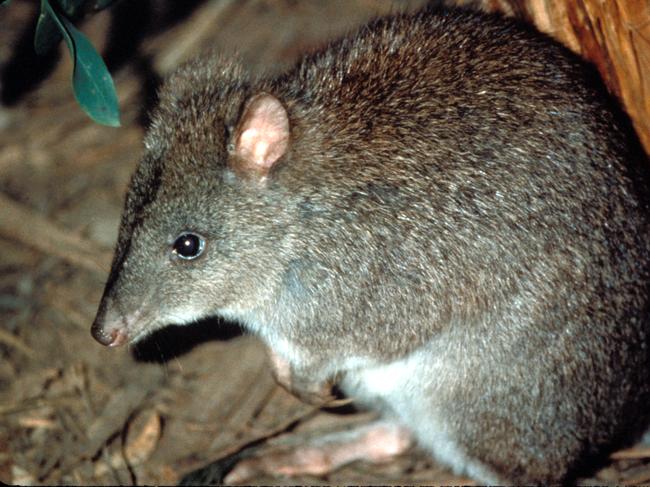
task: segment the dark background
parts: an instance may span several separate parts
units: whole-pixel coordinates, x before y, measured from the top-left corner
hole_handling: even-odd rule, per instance
[[[237,327],[212,320],[189,327],[171,327],[153,336],[137,349],[106,349],[92,340],[89,331],[111,258],[126,184],[141,152],[141,139],[160,79],[182,61],[208,48],[239,57],[254,72],[278,72],[302,53],[380,13],[416,7],[423,1],[353,0],[232,0],[202,1],[127,0],[82,22],[80,26],[102,53],[116,81],[122,113],[122,128],[115,129],[94,125],[75,104],[70,85],[71,61],[63,49],[43,59],[33,54],[32,41],[38,6],[37,1],[15,0],[0,9],[0,359],[0,482],[27,484],[175,484],[186,472],[236,453],[251,444],[274,450],[312,434],[366,421],[369,415],[346,408],[317,411],[287,394],[272,381],[262,346],[252,337],[242,336]],[[554,28],[567,43],[614,72],[605,75],[615,93],[634,93],[648,75],[647,53],[637,52],[640,78],[614,75],[626,71],[607,37],[617,38],[621,23],[643,38],[650,14],[642,7],[632,25],[621,7],[609,26],[596,23],[593,31],[563,31],[571,17],[560,1],[486,1],[480,2]],[[464,483],[416,449],[382,467],[357,462],[323,478],[280,479],[256,477],[255,483],[334,483],[363,484]],[[649,451],[641,445],[621,453],[586,483],[642,483],[650,480]],[[636,117],[644,138],[645,117]],[[645,111],[649,96],[636,109]],[[600,37],[603,45],[588,41]]]

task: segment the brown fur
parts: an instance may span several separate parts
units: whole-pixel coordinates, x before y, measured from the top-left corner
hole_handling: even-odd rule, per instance
[[[180,69],[165,85],[146,140],[147,151],[130,185],[111,276],[93,330],[103,343],[118,328],[134,339],[166,324],[217,314],[242,322],[291,363],[296,377],[318,384],[339,373],[347,392],[411,425],[424,446],[442,417],[445,435],[469,461],[450,462],[460,470],[473,462],[486,467],[486,481],[547,482],[567,480],[589,459],[644,430],[648,395],[648,206],[642,154],[624,116],[619,113],[590,68],[544,36],[499,17],[457,12],[426,12],[380,19],[300,61],[292,70],[274,79],[249,80],[236,65],[214,58],[202,58]],[[290,140],[286,151],[264,178],[237,174],[232,158],[233,139],[248,99],[265,92],[281,101],[289,118]],[[410,357],[408,379],[384,396],[368,385],[363,371]],[[171,261],[168,250],[177,235],[188,230],[206,237],[206,253],[194,261]]]

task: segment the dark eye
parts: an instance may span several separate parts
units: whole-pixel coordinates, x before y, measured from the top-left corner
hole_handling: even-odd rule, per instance
[[[205,246],[205,242],[203,238],[193,233],[183,233],[174,241],[172,252],[182,259],[191,260],[197,258],[203,251]]]

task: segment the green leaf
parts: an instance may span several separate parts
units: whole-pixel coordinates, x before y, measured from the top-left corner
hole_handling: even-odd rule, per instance
[[[87,0],[56,0],[61,8],[69,18],[73,18]]]
[[[110,6],[114,3],[121,1],[122,0],[96,0],[93,8],[96,10],[101,10]]]
[[[7,4],[11,1],[9,0],[0,0],[0,5],[5,4],[3,3],[7,3]]]
[[[48,15],[52,17],[64,38],[74,61],[73,78],[73,88],[76,99],[86,113],[95,121],[101,124],[112,126],[119,126],[119,106],[113,81],[102,59],[85,35],[75,28],[65,17],[54,10],[48,0],[42,0],[42,6]]]
[[[34,41],[34,49],[38,55],[45,55],[60,43],[62,37],[57,24],[52,18],[45,8],[43,2],[41,5],[41,11],[38,19]]]

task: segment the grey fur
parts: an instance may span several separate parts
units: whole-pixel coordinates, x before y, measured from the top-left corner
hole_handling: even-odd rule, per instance
[[[348,394],[412,427],[418,440],[440,459],[485,481],[554,482],[570,479],[589,459],[641,433],[646,424],[648,393],[648,206],[642,154],[624,116],[620,114],[590,68],[544,36],[499,17],[454,11],[426,12],[383,18],[301,60],[292,70],[274,79],[250,80],[237,65],[214,57],[198,59],[178,71],[165,84],[146,139],[147,151],[131,182],[112,271],[92,333],[105,344],[118,327],[133,340],[172,322],[185,322],[215,314],[240,321],[290,362],[299,380],[321,384],[337,374]],[[289,115],[291,134],[289,150],[264,181],[231,172],[227,149],[247,99],[264,91],[281,100]],[[170,260],[170,246],[176,236],[189,229],[207,238],[206,253],[194,261]],[[372,378],[383,374],[385,383],[377,385]]]

